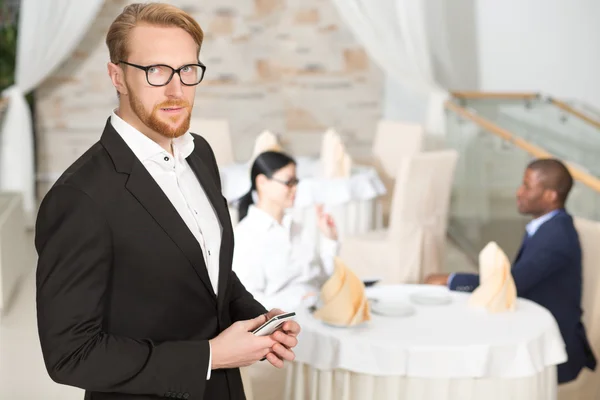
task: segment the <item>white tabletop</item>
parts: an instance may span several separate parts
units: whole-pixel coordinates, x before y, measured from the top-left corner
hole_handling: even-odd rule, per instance
[[[347,178],[328,179],[321,176],[320,160],[316,158],[296,157],[297,167],[297,174],[300,181],[297,191],[295,203],[296,207],[304,207],[320,203],[335,205],[357,200],[369,200],[384,194],[386,190],[375,169],[371,167],[357,165],[352,167],[351,176]],[[246,163],[238,163],[220,167],[221,180],[223,194],[229,202],[233,202],[249,191],[250,187],[250,165]]]
[[[297,360],[322,370],[343,369],[359,373],[380,376],[403,376],[437,378],[484,377],[509,378],[531,376],[544,370],[548,366],[557,365],[567,360],[563,341],[554,318],[546,309],[528,300],[518,299],[516,311],[496,314],[492,314],[480,309],[469,308],[467,304],[469,293],[449,292],[446,288],[421,285],[395,285],[367,288],[367,296],[382,301],[399,301],[414,306],[415,314],[405,317],[390,317],[372,314],[372,320],[361,326],[350,328],[331,327],[316,319],[305,309],[298,312],[298,320],[302,327],[298,345],[295,351]],[[426,290],[443,291],[451,296],[452,302],[446,305],[426,306],[412,303],[409,297],[411,293]]]

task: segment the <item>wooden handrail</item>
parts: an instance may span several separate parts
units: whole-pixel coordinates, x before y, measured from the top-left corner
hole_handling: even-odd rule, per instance
[[[539,93],[525,92],[488,92],[466,91],[455,91],[451,93],[453,97],[464,99],[497,99],[520,100],[534,100],[540,97]]]
[[[577,110],[572,107],[568,104],[562,101],[550,98],[550,102],[557,107],[579,118],[597,128],[600,129],[600,122]]]
[[[489,92],[467,91],[454,91],[450,93],[454,97],[459,99],[474,100],[533,100],[541,98],[540,93],[524,92]],[[550,103],[566,112],[571,114],[593,126],[600,129],[600,121],[597,120],[576,109],[564,102],[553,98],[549,98]]]
[[[484,129],[525,151],[536,158],[557,158],[543,149],[513,134],[509,131],[500,127],[488,120],[468,110],[450,100],[446,102],[446,109],[452,111],[458,115],[475,123]],[[575,180],[579,181],[597,192],[600,192],[600,179],[578,168],[566,163],[567,167]]]

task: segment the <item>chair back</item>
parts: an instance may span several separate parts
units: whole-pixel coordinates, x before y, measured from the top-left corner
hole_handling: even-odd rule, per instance
[[[457,151],[451,149],[439,151],[419,153],[412,156],[402,158],[396,177],[396,182],[392,199],[389,228],[389,239],[410,237],[414,235],[420,238],[420,246],[414,251],[421,251],[418,257],[421,261],[420,271],[423,276],[433,273],[438,273],[442,272],[445,256],[446,234],[451,192],[458,155]]]
[[[199,135],[206,139],[214,153],[218,166],[223,166],[235,163],[234,155],[230,133],[230,129],[228,121],[224,119],[210,119],[192,118],[190,122],[190,131]]]
[[[596,357],[600,359],[600,245],[600,222],[576,217],[574,222],[578,233],[582,250],[583,261],[582,270],[583,289],[582,294],[583,323],[586,329],[587,337]],[[576,399],[600,400],[600,372],[598,367],[595,372],[587,369],[582,370],[576,380],[559,386],[559,400]]]

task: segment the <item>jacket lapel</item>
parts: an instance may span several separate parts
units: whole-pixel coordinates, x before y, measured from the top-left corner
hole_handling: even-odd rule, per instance
[[[222,228],[219,263],[218,292],[218,299],[219,309],[223,304],[223,300],[229,277],[232,254],[233,235],[231,221],[226,202],[216,182],[214,175],[195,151],[186,159],[188,163],[199,181],[211,204],[216,214]]]
[[[527,229],[525,232],[521,246],[514,260],[513,265],[517,263],[522,256],[526,248],[531,245],[531,243],[538,234],[549,226],[551,226],[554,219],[563,215],[563,214],[567,214],[565,209],[558,209],[558,212],[549,219],[542,223],[538,228],[534,235],[528,237]]]
[[[100,141],[107,151],[112,159],[117,172],[129,175],[125,188],[135,197],[151,216],[178,247],[189,261],[210,294],[216,300],[205,263],[201,247],[170,201],[146,169],[111,125],[109,118]]]
[[[520,247],[514,260],[513,265],[519,260],[527,244],[531,239],[528,235],[527,231],[526,231],[523,237],[521,246]]]
[[[168,198],[142,164],[139,162],[134,164],[128,181],[126,187],[130,192],[142,205],[180,249],[189,261],[209,292],[215,297],[206,266],[202,250],[200,245]]]

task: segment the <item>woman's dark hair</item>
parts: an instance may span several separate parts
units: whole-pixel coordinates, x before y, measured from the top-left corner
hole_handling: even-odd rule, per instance
[[[296,164],[295,160],[285,153],[273,151],[267,151],[258,155],[253,164],[251,170],[251,188],[248,193],[247,193],[238,200],[238,217],[239,221],[246,217],[250,205],[253,204],[253,198],[252,194],[256,189],[256,178],[262,174],[269,178],[271,178],[273,174],[282,168],[290,164]]]

